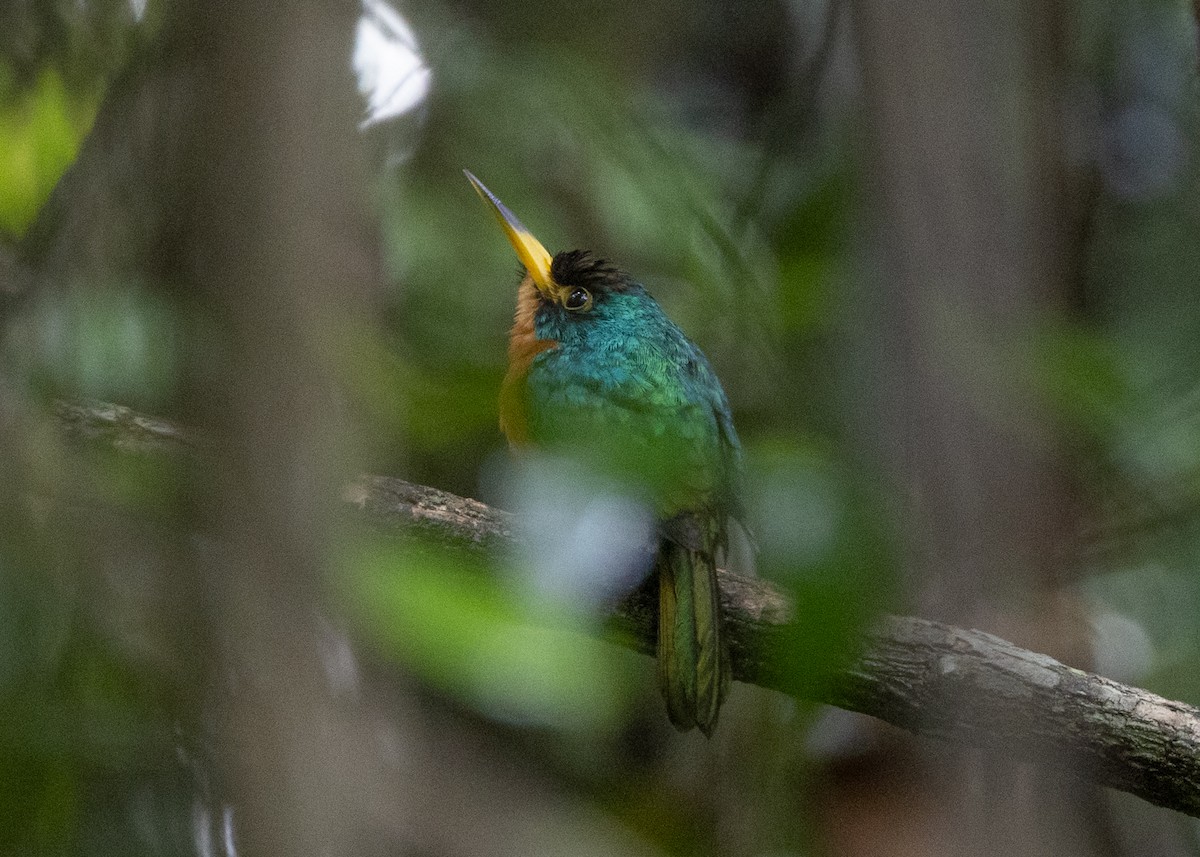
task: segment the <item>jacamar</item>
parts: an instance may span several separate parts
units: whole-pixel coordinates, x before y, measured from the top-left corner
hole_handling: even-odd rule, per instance
[[[616,474],[652,505],[659,519],[656,564],[659,599],[657,649],[659,682],[671,722],[682,731],[697,727],[711,736],[730,683],[730,658],[721,612],[716,563],[726,549],[728,520],[739,515],[741,448],[724,390],[704,354],[667,316],[643,286],[619,268],[583,249],[551,254],[475,176],[465,170],[467,178],[495,214],[524,267],[509,345],[509,364],[500,393],[500,427],[512,446],[531,445],[571,455]]]

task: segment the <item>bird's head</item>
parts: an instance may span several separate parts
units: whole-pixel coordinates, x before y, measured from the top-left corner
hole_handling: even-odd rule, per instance
[[[463,171],[476,191],[493,212],[527,272],[522,291],[532,300],[526,310],[531,333],[535,314],[539,323],[539,339],[561,340],[579,334],[581,326],[596,330],[621,327],[628,332],[646,312],[656,318],[659,314],[657,306],[640,285],[618,268],[586,251],[580,250],[565,251],[552,256],[511,211],[469,171]],[[522,309],[518,306],[518,328]]]

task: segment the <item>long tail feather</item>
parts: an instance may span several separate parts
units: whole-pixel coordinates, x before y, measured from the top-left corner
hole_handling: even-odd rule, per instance
[[[694,622],[689,587],[680,587],[677,572],[669,558],[669,546],[665,545],[659,571],[660,603],[658,637],[658,672],[660,688],[665,699],[669,720],[682,732],[695,726],[694,635],[690,632]]]
[[[681,732],[697,726],[709,736],[715,728],[720,708],[730,685],[730,664],[721,615],[715,563],[710,552],[690,549],[668,540],[663,543],[659,561],[660,601],[658,644],[658,673],[670,720]]]
[[[692,580],[696,621],[696,723],[706,736],[710,736],[716,724],[720,708],[730,685],[730,665],[723,627],[715,564],[711,555],[692,554]]]

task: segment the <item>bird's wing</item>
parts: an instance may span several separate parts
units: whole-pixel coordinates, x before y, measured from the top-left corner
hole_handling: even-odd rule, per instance
[[[721,467],[721,506],[727,514],[741,521],[744,517],[741,499],[744,493],[744,470],[742,446],[733,422],[731,409],[724,389],[703,352],[693,343],[689,342],[695,367],[696,387],[696,396],[704,401],[712,415],[712,419],[717,431],[719,455]]]

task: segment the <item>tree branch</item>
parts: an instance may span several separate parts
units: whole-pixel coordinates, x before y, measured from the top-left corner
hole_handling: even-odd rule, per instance
[[[911,617],[885,616],[865,637],[859,659],[819,681],[803,676],[781,655],[798,619],[788,597],[767,581],[719,573],[736,679],[873,716],[911,732],[1060,765],[1073,777],[1133,794],[1149,802],[1200,818],[1200,709],[1067,666],[1047,656],[1022,649],[990,634]],[[488,552],[509,545],[514,540],[513,515],[466,498],[389,477],[363,476],[343,491],[347,507],[363,521],[395,533],[412,534],[475,551]],[[70,435],[133,451],[152,452],[181,447],[202,453],[203,444],[171,424],[112,405],[85,407],[60,404],[57,414]],[[646,653],[653,652],[656,605],[652,591],[642,588],[615,609],[613,620],[625,641]]]

